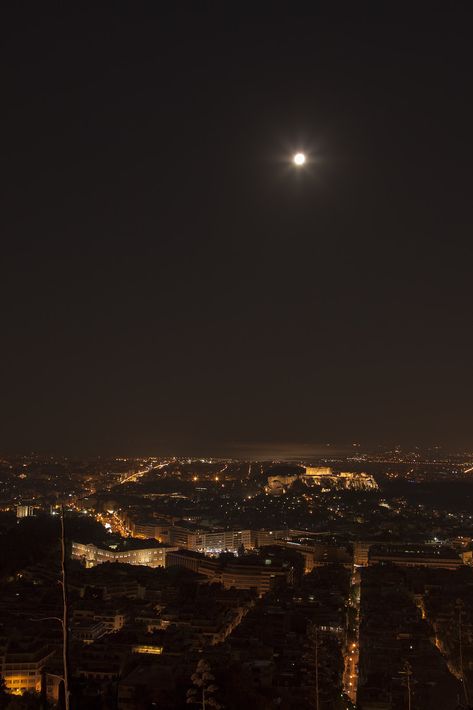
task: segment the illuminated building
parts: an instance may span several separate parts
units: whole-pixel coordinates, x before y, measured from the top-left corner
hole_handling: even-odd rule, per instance
[[[346,472],[334,473],[330,467],[307,467],[303,473],[296,473],[268,476],[267,483],[265,488],[266,492],[275,495],[280,495],[285,493],[296,481],[300,481],[309,487],[316,486],[325,486],[328,488],[362,490],[378,490],[378,484],[372,475],[364,472]]]
[[[416,567],[441,568],[453,570],[457,569],[463,565],[463,561],[455,550],[446,547],[413,545],[383,546],[372,546],[369,555],[369,565],[373,565],[390,563],[403,566]]]
[[[276,475],[268,476],[266,489],[265,489],[267,493],[271,493],[273,495],[280,495],[286,492],[286,490],[300,477],[296,474],[288,474],[286,475]]]
[[[341,487],[358,490],[377,490],[379,487],[374,477],[370,474],[359,472],[341,472],[337,477],[337,481]]]
[[[261,547],[270,545],[274,544],[275,540],[283,539],[297,533],[296,531],[286,529],[284,530],[259,530],[255,531],[256,537],[256,547]]]
[[[195,528],[186,527],[182,525],[174,525],[169,528],[169,543],[178,548],[195,549],[196,539],[197,534]]]
[[[236,531],[234,530],[211,532],[196,534],[195,545],[194,549],[211,554],[216,554],[224,551],[237,552],[242,545],[247,549],[253,549],[256,545],[256,533],[250,530]]]
[[[12,694],[21,694],[27,691],[39,691],[41,686],[41,677],[43,668],[54,655],[54,650],[35,639],[24,639],[20,644],[13,641],[5,641],[3,646],[0,646],[0,674],[5,680],[6,689]]]
[[[169,542],[169,523],[157,523],[156,521],[142,522],[135,521],[131,523],[130,528],[133,537],[144,539],[151,539],[153,538],[161,542],[165,543]]]
[[[460,553],[461,555],[462,560],[465,565],[473,566],[473,551],[470,550],[465,552]]]
[[[253,549],[264,544],[270,544],[273,538],[265,537],[274,534],[264,531],[260,531],[247,529],[243,530],[211,530],[188,528],[181,526],[171,526],[169,529],[169,543],[177,548],[186,549],[212,554],[217,554],[223,551],[237,552],[242,545],[246,549]]]
[[[275,540],[286,536],[293,531],[283,530],[272,531],[247,529],[243,530],[199,530],[191,532],[179,526],[173,526],[169,528],[170,538],[170,544],[179,549],[186,549],[213,555],[224,551],[237,552],[242,545],[247,550],[272,544]]]
[[[137,522],[132,524],[131,531],[133,536],[138,538],[145,539],[157,539],[157,526],[152,523],[139,523]]]
[[[369,553],[370,547],[372,543],[363,541],[358,541],[353,544],[354,565],[359,566],[367,566],[369,562]]]
[[[163,646],[153,645],[148,644],[146,645],[136,645],[132,646],[132,653],[143,654],[161,655],[163,651]]]
[[[277,579],[282,578],[290,584],[293,580],[293,568],[273,559],[266,559],[255,556],[247,556],[223,562],[205,557],[205,555],[187,550],[180,550],[170,553],[167,560],[167,566],[177,566],[184,567],[207,577],[212,582],[220,582],[226,588],[255,590],[260,596],[270,590]]]
[[[293,580],[293,573],[292,568],[285,567],[273,559],[268,559],[262,560],[259,558],[252,559],[244,558],[241,563],[237,561],[227,564],[221,572],[220,579],[225,588],[248,589],[255,589],[259,596],[261,596],[270,590],[274,585],[277,579],[283,579],[290,584]]]
[[[71,628],[73,638],[80,640],[85,643],[89,644],[99,639],[106,634],[108,630],[106,624],[100,621],[83,618],[74,621]]]
[[[328,467],[306,467],[304,476],[309,478],[313,478],[328,477],[332,476],[332,468]]]
[[[372,475],[364,472],[346,472],[334,473],[330,467],[308,467],[302,476],[302,480],[309,485],[317,484],[315,485],[327,484],[331,487],[339,489],[368,490],[378,490],[378,484]]]
[[[182,550],[169,552],[166,559],[166,567],[177,566],[182,567],[203,575],[213,579],[218,573],[220,565],[218,560],[209,558],[202,554],[194,551],[180,549]]]
[[[93,544],[86,544],[75,542],[72,543],[72,558],[83,562],[87,568],[93,567],[100,564],[108,562],[116,562],[134,565],[143,565],[151,567],[164,567],[166,564],[166,553],[173,548],[161,546],[157,543],[153,546],[148,546],[151,540],[146,547],[133,547],[127,539],[124,549],[100,548]]]
[[[34,510],[33,506],[27,505],[18,505],[16,511],[16,517],[19,518],[29,517],[34,515]]]
[[[90,607],[74,609],[73,614],[73,622],[85,620],[101,622],[104,626],[105,633],[108,633],[118,631],[124,626],[125,620],[125,615],[123,611],[111,608],[103,607],[103,603],[101,603],[101,609],[95,609]]]

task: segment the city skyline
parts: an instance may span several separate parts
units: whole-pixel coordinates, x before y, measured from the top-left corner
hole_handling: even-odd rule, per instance
[[[387,710],[407,710],[409,701],[416,710],[468,710],[472,678],[473,562],[471,457],[445,455],[438,451],[363,453],[358,447],[347,454],[291,463],[167,457],[74,459],[34,456],[0,458],[0,587],[0,615],[4,637],[0,669],[8,694],[32,693],[29,706],[42,710],[41,696],[62,710],[59,627],[51,628],[51,615],[59,604],[59,529],[66,530],[71,695],[80,709],[89,710],[92,698],[97,707],[140,710],[162,703],[166,710],[184,709],[195,695],[189,688],[201,661],[217,681],[212,692],[224,708],[269,710],[281,704],[291,710],[369,710],[374,704]],[[33,600],[37,622],[32,636],[30,606]],[[408,674],[411,690],[401,681]]]

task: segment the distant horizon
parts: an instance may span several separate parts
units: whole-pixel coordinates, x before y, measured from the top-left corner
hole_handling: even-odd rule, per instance
[[[178,450],[165,447],[161,450],[134,452],[116,451],[101,452],[93,451],[69,451],[32,449],[20,451],[7,451],[6,447],[0,450],[0,456],[13,457],[41,456],[68,459],[72,458],[111,459],[127,458],[134,459],[153,457],[161,458],[165,457],[198,459],[205,458],[263,461],[277,460],[288,461],[316,458],[323,459],[335,456],[347,457],[358,454],[366,455],[398,450],[402,453],[434,453],[436,449],[441,454],[473,456],[473,451],[463,447],[454,448],[438,444],[415,445],[398,443],[381,443],[369,445],[355,444],[314,444],[299,442],[258,442],[229,443],[226,447],[217,444],[214,448],[204,447],[200,449],[196,447]]]

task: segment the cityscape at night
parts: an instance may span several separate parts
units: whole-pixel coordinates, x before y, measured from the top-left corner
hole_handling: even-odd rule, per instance
[[[2,239],[0,361],[0,710],[437,710],[473,710],[473,409],[472,246],[473,4],[431,4],[184,0],[169,3],[103,2],[34,3],[27,0],[0,7],[2,94]]]
[[[214,707],[295,708],[403,708],[408,677],[418,708],[461,708],[473,678],[473,453],[450,455],[438,449],[405,451],[398,447],[364,453],[357,445],[349,455],[290,461],[253,461],[173,457],[68,459],[36,455],[2,458],[0,465],[2,670],[8,694],[36,693],[51,705],[61,703],[62,596],[60,586],[60,520],[64,523],[66,541],[71,687],[79,707],[180,708],[204,690],[192,680],[204,663],[212,677]]]

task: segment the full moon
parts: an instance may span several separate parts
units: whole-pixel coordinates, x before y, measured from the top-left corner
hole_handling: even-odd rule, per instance
[[[293,162],[296,166],[300,166],[304,165],[306,161],[306,157],[304,153],[298,152],[293,157]]]

